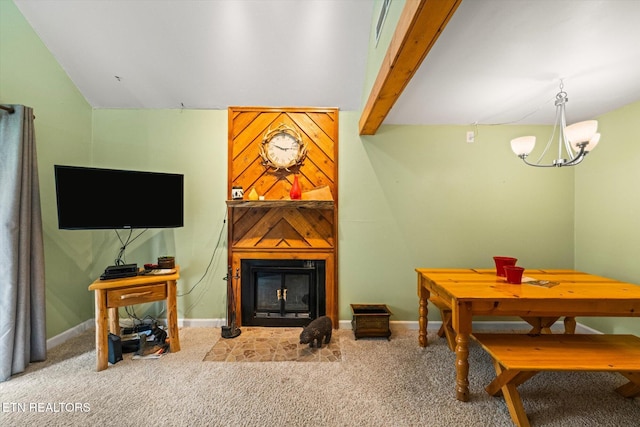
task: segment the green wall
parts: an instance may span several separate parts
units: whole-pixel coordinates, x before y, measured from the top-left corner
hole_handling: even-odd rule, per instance
[[[0,0],[0,104],[22,104],[34,108],[37,150],[44,233],[47,304],[46,308],[47,336],[52,337],[93,317],[93,297],[86,289],[95,275],[91,248],[92,234],[87,232],[58,231],[53,171],[53,164],[90,164],[92,159],[91,134],[92,109],[11,1]]]
[[[458,126],[383,126],[375,136],[357,137],[357,113],[345,113],[341,118],[340,161],[340,277],[341,319],[348,319],[348,303],[384,302],[390,305],[396,320],[417,319],[416,267],[493,267],[493,255],[517,256],[520,265],[531,268],[573,268],[573,173],[569,170],[544,170],[523,166],[510,150],[508,142],[514,136],[533,133],[543,138],[547,127],[479,127],[475,144],[465,143],[466,128]],[[554,236],[560,243],[548,244],[548,236]]]
[[[93,147],[95,155],[93,164],[98,167],[104,167],[181,173],[185,175],[185,227],[173,229],[145,231],[126,251],[126,261],[141,265],[156,261],[159,256],[172,255],[181,267],[181,278],[178,283],[178,304],[179,318],[226,318],[226,283],[223,279],[227,272],[226,224],[227,136],[227,111],[185,110],[95,110],[93,116]],[[101,268],[112,263],[119,247],[117,236],[113,231],[103,233],[94,242],[95,261]],[[149,189],[149,194],[138,197],[162,197],[161,189]],[[135,308],[139,316],[144,313],[157,314],[152,307]]]
[[[392,320],[417,320],[416,267],[492,267],[492,255],[515,255],[526,268],[574,268],[594,273],[640,282],[632,256],[634,245],[633,218],[639,203],[631,188],[637,173],[630,167],[639,150],[626,132],[640,112],[637,105],[602,116],[603,145],[579,168],[539,169],[523,166],[510,150],[508,140],[519,135],[535,134],[541,142],[548,138],[549,126],[479,126],[475,144],[465,143],[466,126],[383,126],[375,136],[358,136],[359,111],[340,111],[339,290],[340,319],[351,319],[350,303],[386,303],[394,313]],[[227,149],[227,111],[194,110],[92,110],[11,2],[0,0],[0,103],[22,103],[35,108],[45,239],[48,337],[53,336],[93,317],[93,299],[86,286],[115,258],[120,243],[114,232],[58,231],[53,180],[53,164],[89,165],[185,173],[185,227],[171,230],[150,230],[141,235],[127,250],[126,260],[142,264],[163,255],[174,255],[182,268],[178,301],[179,317],[190,319],[225,318],[226,231],[225,216]],[[367,82],[376,74],[371,68],[385,48],[383,40],[371,53]],[[161,314],[162,304],[150,304],[139,311]],[[392,8],[385,28],[398,19]],[[611,172],[606,166],[621,165]],[[439,318],[433,310],[429,318]]]
[[[637,186],[640,181],[640,145],[635,134],[635,126],[640,120],[640,101],[599,117],[599,127],[602,137],[599,145],[576,170],[575,199],[575,210],[576,248],[575,259],[576,269],[634,283],[640,283],[640,263],[637,258],[640,248],[640,193]],[[607,333],[640,333],[637,319],[625,318],[581,318],[579,321]]]

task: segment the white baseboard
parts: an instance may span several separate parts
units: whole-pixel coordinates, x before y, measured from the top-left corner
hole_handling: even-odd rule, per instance
[[[526,321],[478,321],[473,323],[473,330],[478,331],[495,331],[526,330],[532,328]],[[419,325],[418,321],[390,321],[389,324],[390,329],[403,330],[419,330]],[[579,323],[576,326],[576,332],[581,333],[600,334],[601,332],[586,326]],[[427,325],[427,330],[438,330],[443,322],[439,320],[430,321],[429,320]],[[339,329],[352,329],[351,321],[347,320],[340,320],[339,325]],[[553,331],[564,332],[564,326],[562,322],[556,322],[551,328]]]
[[[90,329],[94,328],[95,323],[94,319],[89,319],[84,322],[61,333],[47,340],[46,344],[47,350],[51,349],[65,342],[70,339],[75,337]]]
[[[517,329],[525,329],[530,328],[529,324],[523,321],[479,321],[473,323],[473,329],[477,331],[507,331]],[[47,340],[47,349],[51,349],[84,332],[95,327],[95,323],[94,319],[90,319],[70,329]],[[178,327],[206,327],[219,328],[226,325],[226,319],[218,318],[213,318],[209,319],[178,319]],[[419,330],[419,325],[418,321],[390,321],[390,328],[397,330]],[[576,326],[576,333],[600,334],[601,332],[579,323]],[[438,330],[442,323],[440,320],[428,321],[427,330]],[[352,330],[351,320],[340,320],[338,325],[339,329]],[[560,332],[564,331],[564,326],[560,321],[552,326],[552,330]],[[162,323],[166,324],[166,319],[157,319]]]
[[[578,323],[576,325],[576,332],[578,333],[593,334],[603,334],[603,332],[597,330],[585,325]]]
[[[519,330],[527,330],[531,329],[531,325],[524,321],[480,321],[476,322],[473,322],[473,330],[480,332],[481,331],[507,331],[516,329]],[[581,333],[600,334],[601,332],[595,330],[578,323],[576,325],[576,333]],[[555,332],[562,333],[564,332],[564,325],[562,321],[558,321],[551,326],[551,330]]]
[[[214,318],[210,319],[178,319],[178,327],[208,327],[219,328],[226,325],[226,319],[218,318]]]
[[[419,330],[419,323],[416,321],[390,321],[389,324],[390,329],[403,330]],[[352,330],[352,320],[339,320],[339,329]],[[439,321],[428,321],[428,330],[435,329],[439,329],[442,322],[438,320]]]

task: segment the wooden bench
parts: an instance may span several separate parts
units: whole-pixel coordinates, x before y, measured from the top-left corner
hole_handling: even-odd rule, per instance
[[[437,296],[431,296],[429,301],[436,306],[440,312],[442,323],[437,334],[440,337],[445,337],[448,345],[451,351],[455,351],[456,341],[456,333],[452,326],[452,311],[450,306],[443,300]],[[530,334],[551,333],[551,327],[560,317],[523,317],[523,319],[533,327],[529,332]],[[576,323],[574,317],[565,317],[564,321],[565,333],[575,333]]]
[[[428,300],[432,303],[439,309],[442,321],[440,328],[437,334],[440,337],[446,337],[448,345],[451,351],[455,351],[456,341],[455,343],[456,334],[452,326],[452,314],[451,307],[443,300],[436,296],[430,296],[432,297]]]
[[[555,335],[483,334],[473,334],[473,338],[492,356],[497,376],[485,389],[492,396],[503,394],[512,419],[516,426],[530,426],[520,395],[516,388],[541,371],[604,371],[617,372],[626,377],[629,381],[615,390],[624,397],[633,397],[640,394],[640,338],[632,335],[559,334]]]

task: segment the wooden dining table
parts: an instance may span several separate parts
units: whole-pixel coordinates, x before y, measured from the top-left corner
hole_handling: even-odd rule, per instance
[[[419,305],[419,346],[427,347],[428,299],[434,295],[451,307],[452,315],[452,325],[455,332],[456,374],[456,396],[459,401],[469,400],[468,362],[469,340],[472,333],[472,320],[474,316],[511,316],[526,319],[558,319],[564,316],[566,332],[571,333],[575,331],[575,317],[586,316],[640,317],[640,286],[608,278],[572,270],[548,269],[525,269],[522,284],[508,284],[504,278],[496,275],[495,269],[473,269],[417,268]]]

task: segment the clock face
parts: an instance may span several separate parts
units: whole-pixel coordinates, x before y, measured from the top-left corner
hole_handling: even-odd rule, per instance
[[[295,164],[298,160],[300,152],[300,144],[294,136],[284,132],[281,132],[274,135],[267,144],[267,148],[266,153],[270,161],[277,167],[282,168],[286,168]]]
[[[282,123],[277,128],[273,129],[269,128],[264,135],[262,143],[260,147],[260,155],[262,159],[262,165],[268,168],[272,168],[277,171],[283,169],[290,173],[289,167],[300,167],[307,154],[307,146],[303,141],[301,134],[295,129]]]

